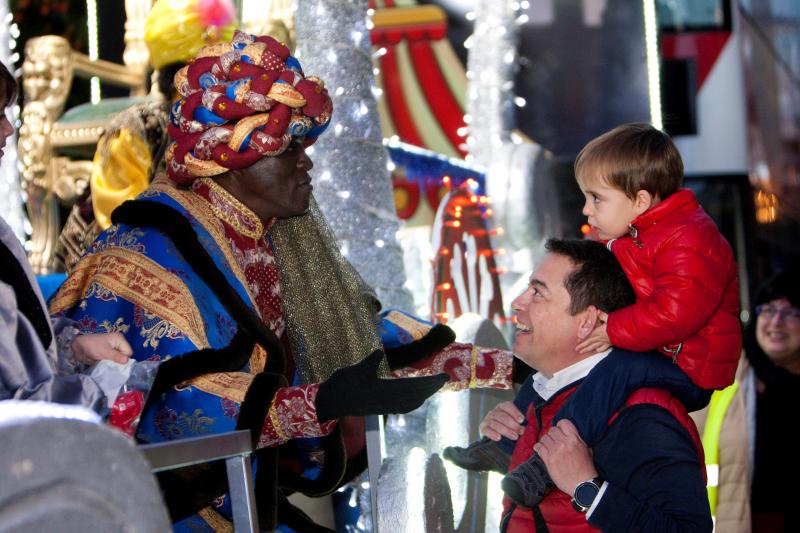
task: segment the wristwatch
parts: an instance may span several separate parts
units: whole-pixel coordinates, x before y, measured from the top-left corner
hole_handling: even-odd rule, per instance
[[[571,503],[573,507],[577,512],[586,513],[592,505],[600,490],[603,480],[599,477],[580,483],[575,489]]]

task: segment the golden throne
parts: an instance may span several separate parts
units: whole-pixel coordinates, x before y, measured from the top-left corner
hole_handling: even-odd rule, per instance
[[[92,60],[86,55],[72,50],[64,38],[52,35],[33,38],[27,42],[22,70],[22,88],[24,97],[19,134],[19,155],[22,187],[27,196],[26,206],[32,229],[29,258],[35,274],[51,273],[55,267],[54,248],[61,228],[60,205],[69,206],[83,193],[88,183],[96,144],[109,120],[117,113],[148,98],[148,52],[143,40],[145,19],[154,0],[126,0],[125,48],[122,65],[102,60]],[[71,88],[73,76],[88,78],[97,77],[103,82],[130,89],[130,98],[110,98],[77,106],[64,112],[65,103]]]

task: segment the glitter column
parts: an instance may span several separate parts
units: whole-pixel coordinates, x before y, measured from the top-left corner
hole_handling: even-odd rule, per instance
[[[413,310],[412,296],[404,287],[405,279],[402,251],[395,236],[400,224],[396,216],[386,150],[383,146],[374,86],[370,38],[367,17],[367,0],[298,0],[295,23],[298,54],[306,75],[318,76],[324,80],[333,100],[334,114],[328,130],[308,152],[315,164],[312,173],[316,199],[335,233],[342,252],[355,267],[369,285],[374,287],[384,306]]]
[[[514,118],[513,114],[514,96],[513,86],[516,67],[518,27],[517,15],[521,3],[511,0],[477,0],[475,4],[475,23],[474,32],[464,44],[469,49],[468,64],[467,118],[468,130],[467,144],[471,160],[488,167],[495,151],[509,141]]]

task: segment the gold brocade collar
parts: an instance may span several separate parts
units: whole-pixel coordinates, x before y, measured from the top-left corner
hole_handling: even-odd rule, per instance
[[[243,236],[258,240],[263,238],[268,227],[272,225],[272,220],[265,226],[257,215],[211,178],[205,177],[196,180],[192,185],[192,189],[208,202],[215,216],[233,228]]]

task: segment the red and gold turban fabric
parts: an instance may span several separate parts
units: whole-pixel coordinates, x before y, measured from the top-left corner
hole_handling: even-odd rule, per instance
[[[281,155],[295,139],[308,146],[328,127],[332,112],[332,102],[320,78],[304,76],[299,60],[290,55],[289,48],[268,36],[254,36],[236,30],[231,42],[220,43],[202,48],[195,59],[175,75],[175,87],[181,96],[172,107],[168,132],[173,142],[167,147],[166,158],[168,174],[177,184],[188,185],[198,177],[214,176],[230,170],[248,167],[263,157]]]

